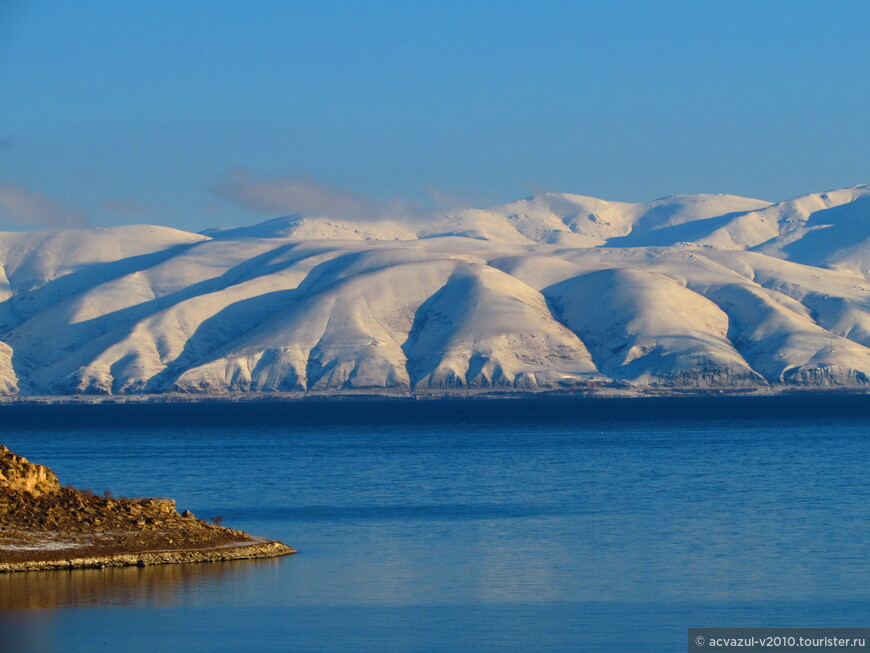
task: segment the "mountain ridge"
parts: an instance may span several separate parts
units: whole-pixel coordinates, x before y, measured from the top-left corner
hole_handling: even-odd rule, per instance
[[[612,202],[577,195],[548,193],[499,206],[366,221],[297,214],[247,227],[193,233],[150,225],[43,232],[0,232],[0,395],[33,395],[355,391],[586,390],[604,385],[659,389],[866,388],[870,376],[870,186],[857,186],[773,203],[727,195],[674,195],[643,203]]]

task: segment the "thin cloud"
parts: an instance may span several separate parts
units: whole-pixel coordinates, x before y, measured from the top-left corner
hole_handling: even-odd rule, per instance
[[[312,214],[357,221],[374,221],[395,218],[419,218],[425,214],[425,210],[409,200],[401,198],[382,200],[370,197],[342,188],[327,185],[309,176],[255,177],[246,168],[236,168],[223,175],[211,188],[212,192],[223,199],[253,211],[274,216],[280,214]]]
[[[447,193],[440,189],[433,186],[428,186],[424,188],[436,210],[453,211],[466,209],[477,204],[472,200]]]
[[[99,209],[107,213],[124,216],[137,217],[147,215],[153,212],[155,208],[153,205],[143,202],[128,199],[110,198],[98,200],[97,205]]]
[[[15,184],[0,184],[0,218],[23,225],[60,228],[65,227],[89,227],[89,221],[82,212],[64,205],[44,195]]]

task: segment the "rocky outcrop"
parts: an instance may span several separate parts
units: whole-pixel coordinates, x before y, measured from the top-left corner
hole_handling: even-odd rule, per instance
[[[140,499],[114,498],[62,486],[54,473],[47,467],[31,463],[0,445],[0,572],[27,570],[189,562],[278,556],[295,552],[284,544],[253,537],[241,531],[225,528],[196,519],[188,510],[179,515],[174,500],[159,498]]]
[[[26,458],[16,455],[3,445],[0,445],[0,489],[13,494],[25,492],[34,497],[38,497],[60,491],[61,485],[56,475],[47,467],[29,462]]]

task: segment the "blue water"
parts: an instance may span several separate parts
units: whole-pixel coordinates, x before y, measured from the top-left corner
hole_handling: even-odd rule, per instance
[[[0,652],[283,651],[684,651],[688,626],[865,626],[870,612],[870,474],[870,397],[808,396],[771,398],[442,400],[92,406],[0,406],[0,441],[32,460],[52,466],[64,482],[121,496],[169,496],[204,519],[222,515],[225,525],[285,541],[299,550],[299,555],[266,561],[0,576]]]

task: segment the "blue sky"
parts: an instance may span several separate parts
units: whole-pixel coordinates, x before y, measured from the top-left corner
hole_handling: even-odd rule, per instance
[[[150,222],[197,231],[211,226],[252,223],[301,208],[314,209],[334,196],[406,203],[424,207],[492,205],[543,191],[568,192],[635,202],[675,193],[722,192],[778,201],[802,193],[870,182],[870,38],[870,2],[772,2],[378,2],[208,1],[0,0],[0,228]]]

